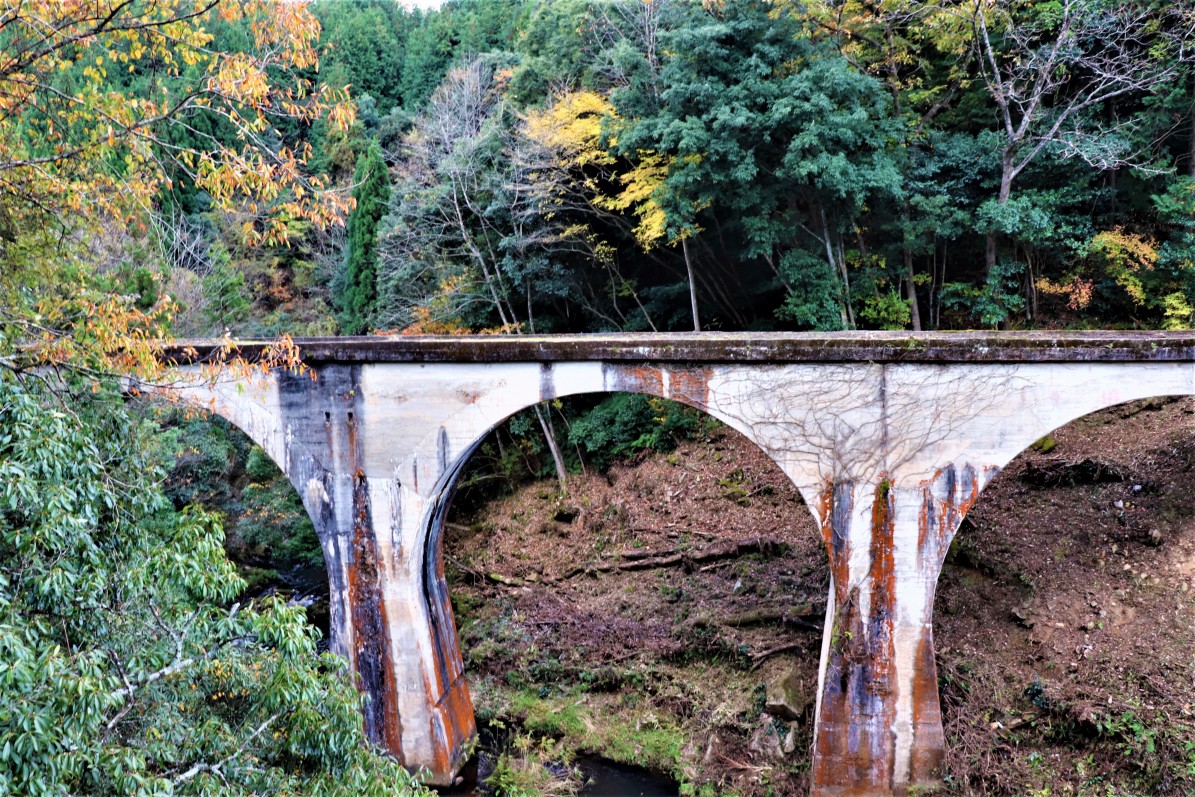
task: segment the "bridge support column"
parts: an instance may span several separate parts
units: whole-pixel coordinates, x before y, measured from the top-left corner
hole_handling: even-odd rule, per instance
[[[846,481],[828,484],[821,498],[822,531],[830,561],[832,582],[822,660],[811,790],[816,797],[907,795],[910,788],[939,784],[945,749],[938,694],[932,630],[932,610],[937,578],[954,531],[992,473],[950,466],[922,484],[895,485],[883,474],[871,484]]]
[[[347,658],[364,699],[363,717],[366,736],[432,785],[450,785],[465,762],[466,754],[476,736],[476,725],[442,568],[438,561],[428,561],[404,539],[403,529],[424,522],[422,501],[393,487],[391,482],[369,479],[359,471],[352,474],[352,524],[333,535],[321,535],[330,580],[332,650]]]
[[[437,541],[445,500],[437,480],[448,465],[435,449],[441,435],[433,431],[430,453],[418,448],[417,440],[429,435],[417,425],[415,442],[400,437],[405,428],[374,397],[387,386],[366,368],[325,365],[318,379],[279,373],[275,403],[278,430],[271,448],[307,507],[321,544],[330,583],[330,649],[348,660],[353,681],[362,694],[365,735],[414,772],[422,770],[428,783],[447,786],[455,779],[477,730],[439,557],[427,558],[424,543],[430,534]]]

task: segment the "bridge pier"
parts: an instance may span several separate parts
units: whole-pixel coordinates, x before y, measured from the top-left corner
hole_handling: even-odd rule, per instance
[[[812,793],[818,797],[857,795],[895,795],[940,784],[945,751],[933,644],[932,613],[936,582],[953,534],[995,468],[981,475],[973,467],[945,467],[928,482],[908,486],[892,483],[885,474],[875,484],[830,483],[823,493],[820,510],[822,533],[830,563],[832,581],[822,658],[812,773]]]
[[[320,369],[317,380],[304,375],[279,374],[260,399],[277,421],[276,433],[258,437],[290,478],[312,519],[323,551],[330,592],[330,650],[346,658],[361,697],[365,736],[413,769],[421,770],[430,785],[450,785],[463,764],[477,730],[438,550],[438,534],[427,532],[441,523],[449,479],[443,477],[448,460],[438,435],[432,434],[432,452],[415,442],[428,434],[419,424],[395,428],[390,411],[379,411],[375,399],[387,390],[366,367],[335,365]],[[241,401],[238,412],[254,405]],[[433,538],[430,557],[424,547]]]

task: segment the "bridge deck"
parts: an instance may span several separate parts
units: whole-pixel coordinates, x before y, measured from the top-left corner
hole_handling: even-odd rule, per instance
[[[388,362],[503,362],[616,361],[704,363],[749,362],[915,362],[948,363],[1006,362],[1142,361],[1195,362],[1195,333],[1150,331],[910,332],[865,331],[829,333],[706,332],[698,333],[632,333],[571,335],[380,336],[294,338],[305,362],[383,363]],[[182,340],[164,349],[166,357],[178,363],[204,361],[213,358],[228,342],[219,340]],[[268,340],[233,341],[242,356],[254,357],[270,344]]]

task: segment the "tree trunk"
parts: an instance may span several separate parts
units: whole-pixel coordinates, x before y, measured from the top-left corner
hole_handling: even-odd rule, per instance
[[[998,205],[1003,208],[1010,200],[1013,177],[1013,151],[1007,151],[1003,154],[1001,181],[998,197]],[[985,257],[985,280],[990,276],[996,267],[998,235],[995,231],[990,231],[987,235]]]
[[[906,297],[910,306],[910,319],[912,330],[916,332],[922,331],[915,280],[911,249],[906,242],[903,253],[906,276]]]
[[[1193,71],[1192,78],[1192,96],[1191,117],[1189,131],[1190,136],[1188,156],[1188,175],[1191,179],[1195,179],[1195,71]]]
[[[1001,184],[998,196],[998,206],[1002,207],[1006,205],[1010,199],[1012,182],[1014,177],[1013,166],[1015,152],[1011,150],[1005,150],[1002,160]],[[985,262],[985,281],[991,277],[997,262],[998,233],[993,230],[986,235]],[[1007,316],[998,323],[998,329],[1008,329],[1008,324]]]
[[[681,241],[690,291],[691,307],[694,331],[699,332],[701,331],[698,309],[695,277],[693,268],[686,239],[682,237]]]
[[[567,492],[568,476],[564,464],[562,455],[555,437],[553,425],[550,418],[544,414],[540,405],[535,405],[534,410],[550,450],[562,494]]]
[[[906,229],[902,250],[905,269],[906,287],[906,295],[910,305],[912,331],[918,332],[922,330],[915,279],[912,250],[908,237],[908,228],[910,221],[910,208],[907,200],[902,203],[902,213],[904,225]]]
[[[824,208],[819,206],[820,219],[822,226],[823,236],[828,262],[832,270],[837,272],[842,281],[840,296],[840,317],[843,330],[848,330],[854,327],[850,304],[850,293],[849,276],[846,270],[845,263],[840,263],[835,256],[827,220]]]

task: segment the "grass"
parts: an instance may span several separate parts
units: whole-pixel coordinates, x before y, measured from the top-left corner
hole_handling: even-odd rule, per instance
[[[495,763],[493,771],[484,784],[498,797],[566,797],[577,794],[584,785],[584,776],[573,764],[573,755],[566,745],[549,738],[535,738],[526,734],[520,734],[513,739],[508,749],[500,754]]]
[[[579,688],[563,695],[543,696],[538,691],[523,689],[511,693],[501,686],[476,690],[476,699],[499,704],[479,714],[504,717],[535,737],[552,740],[571,755],[581,753],[600,756],[616,763],[639,766],[662,772],[677,774],[686,737],[681,728],[647,710],[603,700],[600,706],[593,706],[589,695]]]

